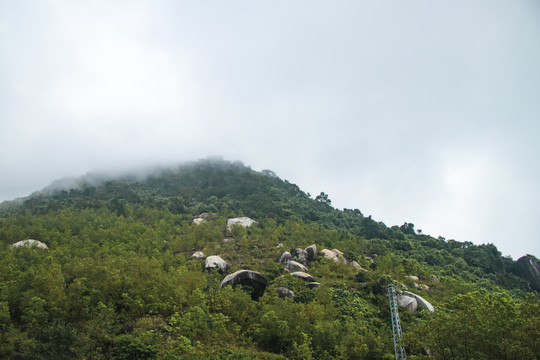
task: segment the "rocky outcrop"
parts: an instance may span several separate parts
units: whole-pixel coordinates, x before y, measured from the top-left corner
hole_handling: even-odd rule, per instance
[[[205,263],[205,268],[207,269],[214,268],[218,268],[221,273],[226,272],[229,266],[228,265],[221,257],[217,256],[210,256],[206,258]]]
[[[268,283],[268,280],[266,276],[262,274],[255,271],[249,270],[239,270],[234,273],[229,275],[224,278],[221,284],[221,288],[230,285],[234,287],[238,285],[248,286],[252,288],[251,297],[255,300],[262,296]]]
[[[402,291],[401,297],[403,295],[415,298],[418,304],[418,305],[422,306],[426,308],[431,312],[434,313],[435,310],[433,306],[426,300],[420,296],[416,294],[406,291]]]
[[[314,281],[314,278],[310,275],[306,273],[301,271],[299,271],[291,273],[291,277],[292,276],[299,278],[303,280],[310,281]]]
[[[315,261],[315,260],[317,256],[317,248],[315,244],[312,245],[305,248],[306,256],[307,254],[306,259],[309,261]]]
[[[196,252],[191,255],[192,258],[197,259],[205,259],[206,257],[206,256],[203,252],[199,251]]]
[[[418,304],[418,303],[415,297],[406,295],[404,294],[397,294],[396,298],[397,302],[397,305],[400,307],[407,308],[407,310],[413,312],[417,310]]]
[[[287,288],[283,287],[277,287],[275,288],[277,295],[278,293],[278,297],[283,298],[293,298],[295,297],[295,293],[291,290]]]
[[[327,249],[322,249],[321,254],[327,259],[331,259],[335,261],[336,262],[341,262],[345,264],[347,264],[347,262],[343,255],[344,253],[336,249],[331,250]]]
[[[323,249],[321,252],[321,253],[325,259],[330,259],[336,261],[335,259],[337,255],[332,251],[328,249]]]
[[[310,282],[305,284],[307,288],[308,287],[311,290],[321,285],[319,282]]]
[[[531,288],[537,291],[540,291],[540,262],[537,258],[532,255],[527,255],[518,259],[515,265],[515,273],[520,277],[526,280],[529,284]]]
[[[290,261],[285,264],[286,269],[291,272],[300,271],[307,271],[307,268],[303,265],[295,261]]]
[[[240,217],[238,218],[234,218],[228,219],[227,224],[227,228],[230,232],[231,231],[233,226],[237,225],[245,227],[249,227],[253,225],[253,224],[257,222],[248,217]]]
[[[15,248],[18,247],[35,247],[41,249],[49,249],[47,245],[37,240],[31,239],[27,239],[15,243],[11,246]]]
[[[278,261],[280,262],[278,263],[284,264],[284,265],[291,261],[292,261],[292,255],[288,252],[286,251],[282,253]]]
[[[290,253],[291,253],[292,256],[297,258],[298,260],[302,262],[306,261],[308,256],[307,252],[304,249],[298,248],[294,249],[292,249]]]
[[[439,283],[440,281],[437,276],[433,275],[430,275],[431,280],[435,283]]]

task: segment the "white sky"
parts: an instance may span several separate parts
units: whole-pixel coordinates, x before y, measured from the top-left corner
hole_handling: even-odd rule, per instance
[[[59,178],[82,175],[87,172],[193,160],[213,155],[241,161],[257,170],[270,169],[314,195],[324,190],[337,208],[357,208],[390,226],[410,222],[427,234],[477,243],[494,243],[504,255],[519,257],[528,252],[540,256],[540,233],[536,229],[540,215],[540,35],[540,4],[537,0],[415,1],[127,1],[0,0],[0,201],[25,196]]]

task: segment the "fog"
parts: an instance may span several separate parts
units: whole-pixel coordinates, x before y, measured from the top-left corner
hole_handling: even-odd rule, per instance
[[[537,1],[454,1],[446,4],[427,1],[398,2],[348,1],[333,2],[307,1],[260,3],[245,1],[220,2],[154,1],[0,1],[0,201],[25,196],[58,180],[94,172],[117,172],[135,168],[170,165],[216,155],[243,162],[256,170],[269,169],[313,195],[325,191],[337,208],[357,208],[390,226],[410,222],[427,234],[477,243],[494,243],[504,255],[518,257],[528,252],[540,256],[540,244],[535,228],[540,211],[540,145],[536,139],[540,133],[540,7]]]

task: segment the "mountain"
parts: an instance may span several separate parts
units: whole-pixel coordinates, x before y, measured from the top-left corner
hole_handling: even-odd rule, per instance
[[[325,192],[314,197],[268,170],[257,172],[239,162],[210,159],[128,175],[93,174],[74,179],[64,179],[28,197],[0,205],[0,269],[0,358],[12,358],[235,359],[392,359],[394,350],[386,285],[397,284],[404,345],[410,358],[471,358],[534,358],[540,351],[540,304],[537,286],[538,259],[531,255],[517,261],[502,256],[493,244],[481,245],[437,238],[416,231],[412,223],[389,227],[356,209],[335,209]],[[36,240],[19,246],[11,246],[24,239]],[[40,242],[42,248],[25,245]]]

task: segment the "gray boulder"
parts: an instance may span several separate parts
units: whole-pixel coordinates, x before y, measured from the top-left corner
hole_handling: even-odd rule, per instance
[[[407,308],[408,311],[413,312],[417,310],[418,304],[418,303],[415,297],[406,295],[404,294],[397,294],[396,298],[398,307],[402,307]]]
[[[223,273],[224,272],[226,272],[229,266],[228,265],[221,257],[217,256],[210,256],[206,258],[205,263],[205,267],[206,269],[213,268],[219,268],[219,271]]]
[[[231,231],[233,226],[237,225],[245,227],[249,227],[253,225],[253,224],[257,222],[248,217],[241,217],[237,218],[234,218],[228,219],[227,224],[227,228],[230,232]]]
[[[426,300],[420,296],[416,294],[407,291],[403,291],[402,294],[403,295],[415,298],[418,304],[419,305],[427,308],[430,312],[434,313],[435,311],[434,307]]]
[[[220,287],[222,288],[229,285],[234,286],[232,287],[239,285],[251,287],[253,289],[251,295],[252,299],[257,300],[261,296],[262,296],[268,283],[268,280],[266,276],[260,273],[250,270],[239,270],[232,274],[226,276],[223,280]]]
[[[430,275],[430,277],[434,283],[439,283],[440,281],[437,276],[433,275]]]
[[[308,254],[307,254],[306,250],[298,248],[291,250],[291,255],[294,257],[298,258],[299,261],[303,262],[307,260],[307,258]]]
[[[295,297],[295,293],[291,290],[287,288],[283,287],[276,287],[275,289],[277,293],[280,298],[293,298]]]
[[[321,252],[321,253],[325,259],[331,259],[335,261],[336,261],[335,259],[337,256],[334,252],[328,249],[323,249]]]
[[[535,256],[531,255],[527,255],[518,259],[515,266],[515,273],[520,277],[526,280],[529,284],[531,288],[537,291],[540,291],[540,261]]]
[[[305,248],[305,251],[307,255],[306,257],[308,261],[315,261],[315,260],[317,256],[317,248],[315,244],[312,245]]]
[[[279,263],[284,264],[284,265],[291,261],[292,261],[292,255],[288,252],[286,251],[282,253],[279,259]]]
[[[310,275],[306,273],[301,271],[297,271],[290,274],[292,276],[308,281],[314,281],[314,278]]]
[[[310,282],[305,284],[307,288],[308,287],[311,290],[321,285],[319,282]]]
[[[35,247],[41,249],[49,249],[47,245],[37,240],[31,239],[25,239],[27,240],[22,240],[17,242],[12,245],[12,247],[16,248],[17,247]]]
[[[307,268],[303,265],[295,261],[289,261],[289,262],[285,264],[286,269],[291,272],[300,271],[307,271]]]

